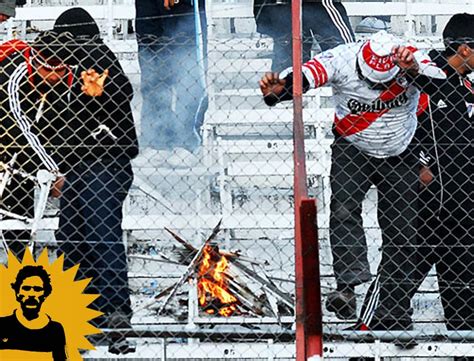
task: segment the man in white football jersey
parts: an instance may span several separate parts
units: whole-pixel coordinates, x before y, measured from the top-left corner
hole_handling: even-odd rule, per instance
[[[319,54],[313,59],[303,64],[303,90],[326,85],[332,86],[335,109],[333,128],[335,139],[332,145],[330,224],[330,237],[337,290],[329,294],[326,304],[327,309],[343,319],[356,318],[356,307],[354,287],[371,279],[367,248],[362,219],[362,202],[369,188],[375,184],[378,194],[378,219],[382,232],[382,259],[379,267],[380,297],[379,307],[370,326],[383,329],[404,329],[411,326],[411,313],[409,292],[413,286],[409,280],[414,264],[413,254],[416,243],[417,192],[419,183],[418,168],[418,156],[412,153],[408,147],[413,138],[417,124],[416,111],[420,92],[409,80],[406,74],[414,75],[421,73],[436,77],[444,77],[443,73],[415,48],[404,46],[401,40],[381,30],[363,43],[344,44]],[[267,105],[273,105],[280,101],[292,99],[293,75],[290,68],[281,73],[266,73],[260,81],[260,87]]]

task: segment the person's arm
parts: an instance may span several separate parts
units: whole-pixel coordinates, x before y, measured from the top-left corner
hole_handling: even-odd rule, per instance
[[[335,57],[330,50],[320,54],[302,65],[303,81],[303,92],[306,92],[310,89],[320,87],[328,83],[333,79],[336,72],[333,61]],[[266,73],[259,82],[260,89],[264,97],[264,100],[267,105],[272,106],[282,101],[291,100],[293,97],[293,74],[290,67],[281,73],[287,75],[283,77],[280,73]]]
[[[395,60],[400,68],[405,71],[406,74],[409,81],[418,88],[429,95],[433,94],[439,91],[440,86],[446,81],[446,74],[433,62],[429,56],[422,53],[415,48],[408,46],[400,46],[395,51]]]
[[[48,152],[46,150],[36,134],[31,129],[31,122],[27,117],[22,107],[31,105],[31,101],[27,98],[25,94],[21,92],[19,88],[22,81],[27,75],[27,68],[18,68],[14,73],[8,84],[8,99],[11,113],[13,118],[25,139],[48,171],[54,174],[59,174],[59,167]]]
[[[417,113],[418,121],[418,126],[414,138],[414,142],[417,146],[420,165],[419,177],[422,186],[427,186],[433,181],[433,168],[435,164],[433,133],[434,132],[433,125],[431,121],[429,104],[430,100],[429,96],[424,92],[420,97]]]
[[[118,61],[113,53],[109,52],[107,54],[110,68],[105,70],[101,75],[95,71],[82,72],[81,76],[83,83],[82,90],[86,95],[94,97],[100,106],[98,113],[94,115],[99,119],[103,119],[103,125],[107,126],[111,133],[108,138],[104,142],[110,146],[111,153],[118,157],[125,156],[131,159],[135,158],[138,153],[138,141],[130,102],[133,97],[133,88],[128,78],[123,71]]]
[[[15,17],[15,10],[16,4],[15,0],[0,0],[0,22],[3,22],[7,20],[11,17]]]

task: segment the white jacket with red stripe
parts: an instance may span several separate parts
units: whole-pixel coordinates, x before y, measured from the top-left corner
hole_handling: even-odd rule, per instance
[[[416,112],[420,93],[416,87],[408,84],[407,80],[402,76],[397,76],[397,81],[386,90],[378,90],[370,89],[366,82],[360,79],[357,70],[357,53],[361,46],[360,42],[359,43],[345,44],[319,54],[313,59],[303,65],[303,73],[311,88],[327,85],[331,85],[333,89],[333,99],[335,107],[335,114],[334,127],[336,132],[368,155],[379,158],[384,158],[401,154],[409,145],[414,135],[417,124]],[[428,57],[415,49],[415,57],[423,69],[433,66]],[[288,69],[281,74],[282,77],[292,69]]]

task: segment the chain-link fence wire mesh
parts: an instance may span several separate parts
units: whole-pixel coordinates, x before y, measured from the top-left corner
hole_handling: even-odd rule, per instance
[[[4,219],[34,218],[34,187],[39,218],[58,217],[58,229],[34,232],[2,229],[7,246],[19,255],[23,246],[16,241],[32,239],[37,247],[49,246],[65,253],[67,267],[80,263],[80,277],[93,277],[89,292],[103,296],[92,305],[106,314],[93,322],[101,328],[128,328],[132,324],[137,333],[127,332],[129,342],[111,342],[113,352],[129,352],[137,343],[136,357],[155,357],[166,348],[156,340],[163,337],[180,347],[169,346],[167,358],[199,358],[190,339],[198,339],[219,357],[294,358],[294,287],[292,102],[283,102],[270,109],[263,101],[257,82],[267,70],[281,71],[290,64],[289,36],[267,30],[263,10],[257,17],[257,28],[263,37],[207,36],[205,14],[188,7],[175,17],[137,14],[137,40],[123,43],[117,56],[102,42],[96,22],[79,11],[57,19],[54,33],[46,33],[26,44],[15,42],[2,45],[3,88],[2,127],[2,212]],[[412,329],[424,337],[450,330],[472,331],[472,221],[469,217],[472,187],[468,180],[472,171],[472,90],[468,79],[448,71],[448,80],[427,79],[428,84],[412,84],[412,80],[398,73],[395,86],[379,89],[366,82],[358,58],[363,42],[351,43],[338,29],[327,44],[312,31],[304,31],[304,57],[306,62],[321,49],[331,49],[335,42],[349,44],[320,54],[303,68],[310,88],[304,99],[305,138],[309,191],[317,200],[325,331],[329,335],[343,335],[346,328],[390,330],[384,337],[394,339]],[[60,187],[62,174],[65,178],[61,196],[43,217],[41,205],[51,183]],[[438,352],[436,356],[466,356],[473,336],[459,332],[457,348]],[[349,343],[337,356],[376,355],[375,348]],[[431,92],[431,102],[418,117],[419,130],[415,134],[419,87]],[[420,150],[434,177],[429,185],[420,186]],[[426,40],[416,44],[424,54],[441,44]],[[55,174],[54,181],[35,175],[39,168]],[[377,114],[370,124],[359,124],[369,114]],[[359,128],[343,120],[347,115]],[[38,219],[33,228],[45,225]],[[93,68],[96,73],[81,73]]]

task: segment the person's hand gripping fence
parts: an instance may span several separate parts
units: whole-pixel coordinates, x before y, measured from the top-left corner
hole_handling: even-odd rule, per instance
[[[398,46],[393,49],[394,59],[395,63],[403,70],[410,74],[415,75],[420,71],[419,66],[416,60],[412,50],[408,47],[404,46]]]
[[[179,3],[179,0],[164,0],[164,7],[166,10],[170,10],[174,5]]]
[[[104,84],[107,77],[108,77],[109,72],[107,68],[101,75],[97,73],[95,69],[89,69],[81,73],[81,78],[83,82],[83,87],[82,85],[81,90],[86,94],[93,97],[97,97],[102,95],[104,90]]]
[[[264,99],[267,104],[272,103],[276,103],[279,99],[284,90],[286,82],[285,79],[280,79],[279,73],[273,72],[266,72],[259,82],[260,89],[264,97]]]

